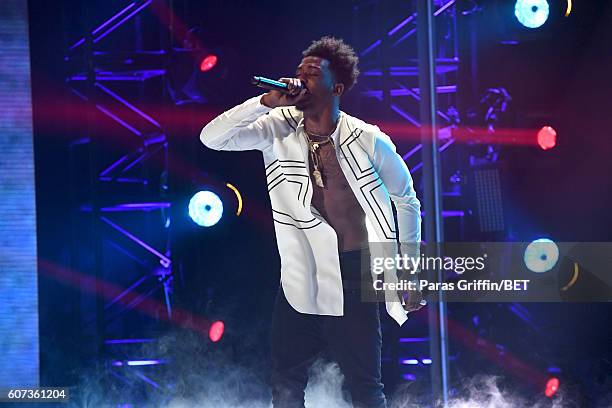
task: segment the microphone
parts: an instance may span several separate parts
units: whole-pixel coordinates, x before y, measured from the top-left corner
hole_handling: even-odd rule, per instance
[[[296,95],[300,92],[305,88],[305,83],[301,80],[301,86],[295,87],[290,90],[288,84],[283,82],[259,76],[254,76],[252,79],[252,84],[265,89],[272,90],[276,90],[286,94],[292,94]]]

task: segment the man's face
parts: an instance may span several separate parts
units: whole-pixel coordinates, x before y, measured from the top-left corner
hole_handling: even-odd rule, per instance
[[[333,73],[329,70],[329,61],[322,58],[311,56],[303,58],[296,71],[296,78],[305,82],[308,92],[303,99],[296,104],[296,108],[302,111],[318,107],[322,107],[330,103],[333,97],[334,86],[335,84]]]

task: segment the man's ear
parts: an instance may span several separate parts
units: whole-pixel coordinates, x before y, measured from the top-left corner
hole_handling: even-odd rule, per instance
[[[334,85],[333,95],[336,96],[341,96],[344,91],[344,84],[340,83],[338,83]]]

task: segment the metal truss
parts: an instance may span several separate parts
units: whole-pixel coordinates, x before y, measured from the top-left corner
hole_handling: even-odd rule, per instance
[[[160,386],[142,371],[143,366],[165,364],[154,356],[130,355],[139,351],[132,348],[155,340],[133,334],[139,330],[131,330],[130,338],[117,338],[108,327],[127,317],[144,302],[152,298],[162,298],[163,313],[172,318],[172,285],[173,275],[170,249],[169,212],[171,204],[164,192],[167,188],[159,175],[168,174],[168,142],[163,127],[157,119],[138,105],[144,100],[138,93],[122,85],[132,82],[142,89],[148,85],[150,79],[165,76],[163,61],[165,51],[104,52],[96,51],[96,45],[148,8],[152,0],[132,1],[107,20],[99,22],[92,31],[72,44],[67,50],[67,85],[75,96],[94,107],[107,122],[116,124],[125,131],[125,151],[110,159],[99,153],[101,147],[105,147],[103,138],[93,136],[96,130],[92,128],[92,134],[71,145],[72,157],[78,155],[77,146],[86,146],[97,159],[92,185],[92,202],[78,207],[81,212],[90,214],[93,218],[93,234],[98,234],[98,252],[105,247],[131,261],[137,276],[118,293],[107,299],[98,299],[97,315],[93,320],[105,326],[99,331],[105,336],[101,352],[105,356],[112,375],[120,379],[137,378],[156,389]],[[109,253],[97,257],[94,268],[96,277],[104,282],[120,277],[124,270],[103,270],[106,266],[100,260],[114,257]],[[156,164],[157,173],[137,170],[148,162],[161,157]],[[156,193],[146,192],[137,186],[153,186],[159,184],[160,188]],[[129,374],[124,371],[128,366],[132,370]],[[128,187],[130,194],[122,194]],[[84,61],[85,65],[78,65],[78,61]],[[148,215],[148,219],[143,223],[142,219]]]
[[[407,43],[416,41],[417,25],[417,15],[415,11],[384,32],[383,36],[373,41],[359,53],[362,65],[368,67],[361,73],[363,90],[361,95],[380,101],[409,126],[420,129],[419,111],[420,91],[418,85],[418,60],[416,55],[406,55],[401,51],[400,46],[415,45]],[[444,28],[444,32],[438,36],[436,65],[438,105],[437,115],[443,128],[449,129],[455,125],[456,118],[450,113],[457,107],[457,85],[459,61],[456,16],[456,0],[434,1],[437,7],[434,16],[439,26]],[[423,165],[420,159],[421,144],[417,143],[401,156],[407,162],[413,175],[418,175]],[[456,143],[451,131],[441,131],[441,139],[440,153],[446,152]],[[457,209],[443,212],[444,217],[462,217],[464,212]],[[376,50],[385,62],[385,66],[381,66],[374,57]],[[445,196],[456,196],[457,192],[446,192]]]
[[[437,103],[430,104],[436,108],[430,113],[435,122],[424,118],[423,125],[420,120],[421,90],[419,86],[419,49],[416,43],[407,44],[416,39],[418,21],[424,22],[429,19],[418,15],[416,9],[398,23],[383,32],[382,37],[370,42],[360,53],[361,64],[366,67],[362,74],[363,96],[379,101],[417,134],[422,126],[436,122],[441,124],[436,132],[432,132],[439,139],[432,146],[438,146],[439,154],[446,154],[457,145],[450,129],[456,125],[457,87],[459,66],[456,0],[431,0],[434,5],[433,18],[437,25],[436,49],[430,46],[427,55],[433,54],[431,68],[435,70],[435,89],[430,90],[436,95]],[[431,377],[431,388],[436,396],[442,396],[445,402],[448,394],[447,371],[448,363],[446,329],[444,304],[429,305],[429,322],[435,321],[432,317],[433,306],[440,319],[440,324],[428,324],[426,328],[413,326],[413,330],[421,330],[420,334],[428,334],[420,337],[404,337],[400,335],[389,353],[399,377],[409,381],[418,381],[416,386],[425,386],[424,377]],[[416,144],[401,154],[414,176],[421,177],[424,165],[420,152],[424,150],[421,142]],[[461,207],[452,209],[452,201],[461,196],[461,191],[448,188],[442,190],[446,210],[440,212],[443,218],[455,218],[462,221],[465,214]],[[368,2],[367,5],[375,4],[379,7],[389,6],[383,2]],[[436,242],[438,238],[430,235],[426,239]],[[387,19],[384,12],[379,11],[377,16],[383,15]],[[419,47],[428,42],[421,41]],[[360,7],[354,7],[358,13]],[[430,92],[424,89],[424,95]]]

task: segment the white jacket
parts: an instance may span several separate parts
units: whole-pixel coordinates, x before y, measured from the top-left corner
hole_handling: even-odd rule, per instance
[[[312,189],[308,168],[308,147],[304,132],[302,113],[293,107],[282,107],[271,109],[261,104],[261,96],[257,96],[221,114],[203,128],[200,137],[205,146],[217,150],[261,150],[263,155],[281,264],[281,284],[288,301],[300,313],[343,316],[343,294],[336,233],[311,204]],[[396,256],[398,237],[391,202],[395,204],[399,229],[399,242],[404,243],[420,242],[421,234],[420,203],[416,196],[409,170],[390,139],[377,127],[341,112],[336,130],[332,135],[338,161],[355,196],[366,214],[366,221],[370,243],[384,241],[385,245],[370,245],[372,256]],[[401,325],[408,318],[395,293],[387,291],[385,300],[388,313]],[[396,281],[396,275],[385,272],[384,281]]]

